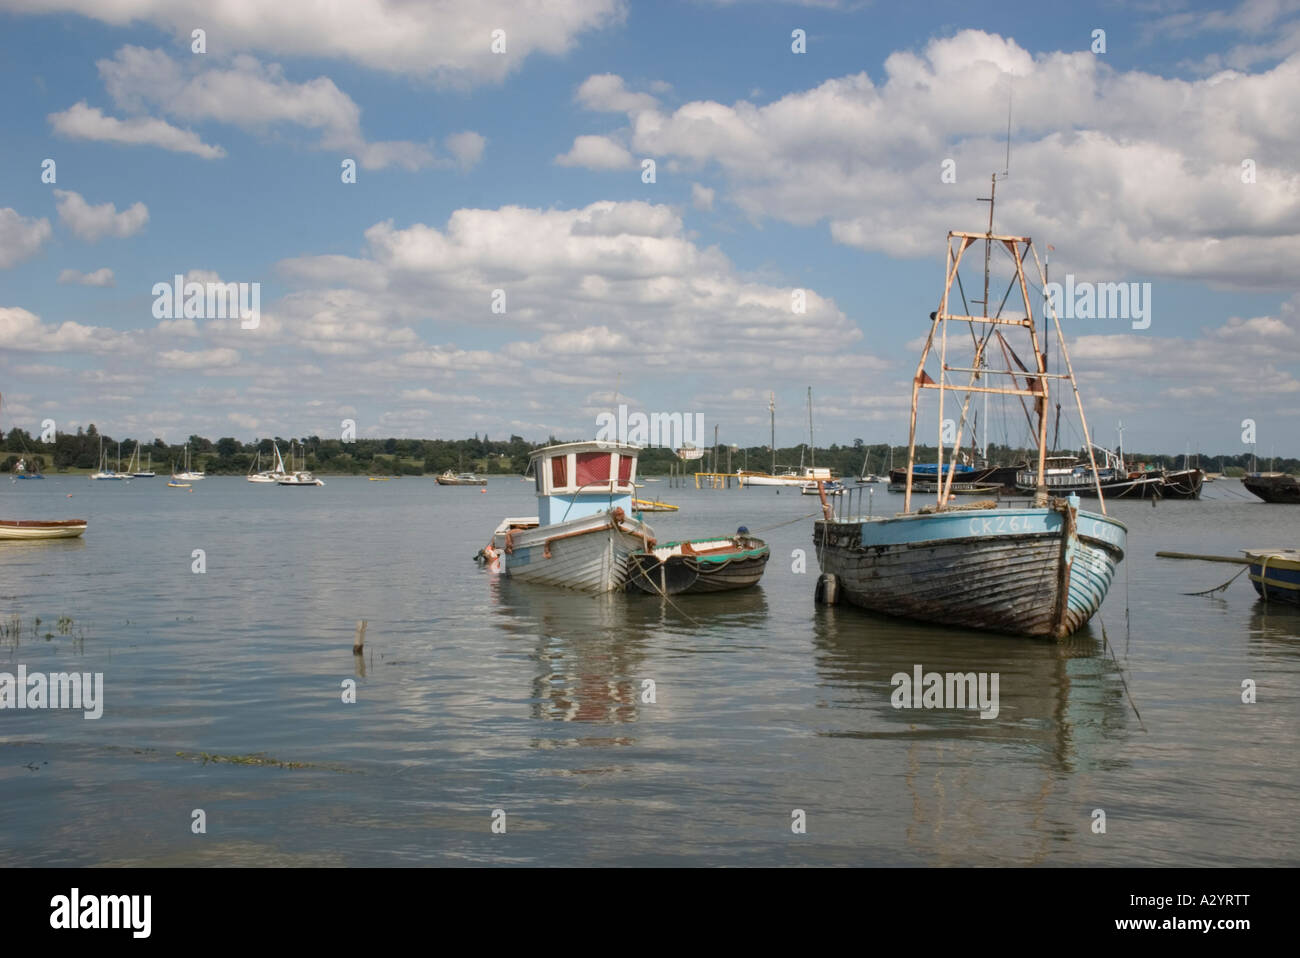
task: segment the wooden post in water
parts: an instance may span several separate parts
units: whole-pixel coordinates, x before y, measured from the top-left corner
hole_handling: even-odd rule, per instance
[[[365,634],[368,622],[365,620],[358,620],[356,627],[353,649],[352,650],[354,655],[361,655],[364,650]]]

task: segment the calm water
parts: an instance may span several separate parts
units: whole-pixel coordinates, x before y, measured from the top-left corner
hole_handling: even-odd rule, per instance
[[[123,484],[54,477],[39,483],[0,483],[0,517],[89,517],[83,541],[0,544],[0,621],[22,620],[23,635],[0,638],[0,670],[104,672],[106,708],[97,722],[73,712],[0,710],[0,865],[409,864],[1294,864],[1299,857],[1300,613],[1260,604],[1244,576],[1216,598],[1181,595],[1223,583],[1237,567],[1154,559],[1156,549],[1229,554],[1242,547],[1298,545],[1300,509],[1247,500],[1237,481],[1211,484],[1202,502],[1114,503],[1110,509],[1130,526],[1129,553],[1101,615],[1143,720],[1138,723],[1097,622],[1062,644],[928,628],[815,605],[811,528],[816,499],[767,490],[697,491],[650,483],[644,492],[683,505],[681,513],[646,515],[660,537],[729,533],[742,523],[771,544],[774,555],[760,589],[714,597],[584,596],[496,579],[470,561],[502,516],[533,514],[532,483],[494,479],[486,493],[410,478],[384,483],[329,478],[324,488],[290,489],[216,477],[177,491],[160,478]],[[892,709],[890,676],[919,664],[927,671],[1000,672],[1000,715],[991,721],[970,712]],[[238,757],[260,753],[304,768],[204,763],[199,753]],[[369,619],[363,677],[350,650],[355,621]],[[808,834],[791,834],[791,810],[806,810]],[[191,810],[206,811],[207,835],[191,834]],[[1258,684],[1258,703],[1240,703],[1242,680]],[[1092,834],[1092,809],[1106,810],[1107,834]],[[880,492],[876,512],[896,511],[902,499]],[[507,834],[491,833],[494,808],[507,811]],[[357,681],[357,704],[341,703],[342,681]],[[794,549],[808,550],[809,571],[793,572]],[[192,573],[192,550],[206,551],[206,574]],[[643,680],[654,680],[656,702],[642,702]]]

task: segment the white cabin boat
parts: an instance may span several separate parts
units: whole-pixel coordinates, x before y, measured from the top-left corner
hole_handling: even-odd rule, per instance
[[[588,441],[547,447],[532,453],[538,509],[538,516],[505,518],[493,533],[492,544],[483,551],[490,568],[521,580],[570,588],[592,593],[609,592],[625,588],[630,553],[655,546],[652,527],[634,518],[633,496],[639,447],[610,441]]]
[[[789,470],[780,474],[775,474],[743,470],[739,470],[737,474],[741,486],[787,486],[803,488],[810,484],[815,488],[816,480],[833,481],[830,469],[819,467],[804,467],[801,471]]]

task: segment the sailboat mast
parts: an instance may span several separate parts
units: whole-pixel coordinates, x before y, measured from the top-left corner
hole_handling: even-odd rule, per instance
[[[811,385],[808,388],[808,407],[810,440],[810,465],[815,468],[815,444],[813,428],[812,397]]]
[[[771,429],[771,474],[776,475],[775,448],[775,410],[774,391],[770,392],[769,406]]]

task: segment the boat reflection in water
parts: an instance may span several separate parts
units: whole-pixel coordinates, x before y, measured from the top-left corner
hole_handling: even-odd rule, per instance
[[[825,714],[817,735],[845,741],[841,762],[862,764],[861,786],[842,811],[845,829],[867,833],[845,835],[845,844],[873,848],[879,862],[936,865],[1028,865],[1061,859],[1104,864],[1106,852],[1089,838],[1089,811],[1098,804],[1096,777],[1127,766],[1123,746],[1139,725],[1128,704],[1115,664],[1105,655],[1099,627],[1089,625],[1057,643],[1029,643],[985,632],[936,628],[843,607],[820,607],[815,622],[814,655]],[[981,719],[978,709],[894,708],[895,674],[911,677],[918,664],[925,672],[998,675],[997,718]]]
[[[1256,599],[1250,614],[1248,634],[1250,638],[1249,653],[1267,658],[1294,659],[1300,658],[1300,607],[1277,602],[1266,602]]]
[[[760,626],[768,614],[767,600],[761,588],[729,593],[691,596],[689,602],[654,601],[613,592],[587,596],[493,575],[488,585],[495,626],[514,639],[531,642],[531,655],[538,665],[533,681],[532,718],[600,724],[629,724],[641,718],[645,679],[654,679],[659,667],[650,667],[650,654],[719,652],[718,642],[709,641],[710,632],[745,630]],[[630,737],[581,737],[575,744],[631,744]]]

